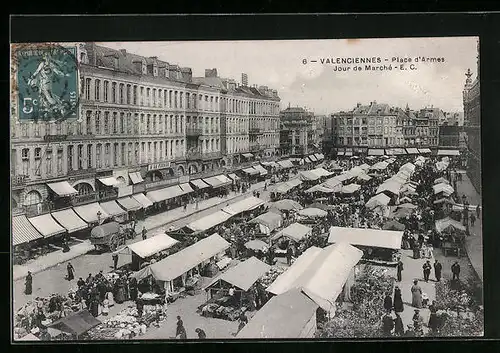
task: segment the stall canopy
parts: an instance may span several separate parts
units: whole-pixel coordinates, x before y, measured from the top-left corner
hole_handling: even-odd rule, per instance
[[[405,225],[394,220],[392,220],[385,223],[382,228],[384,230],[405,231]]]
[[[382,193],[379,194],[373,197],[369,200],[368,201],[365,206],[369,209],[373,209],[379,206],[387,206],[390,201],[390,197]]]
[[[194,191],[191,187],[189,183],[182,183],[184,184],[180,184],[180,187],[184,193],[185,194],[190,193]]]
[[[240,179],[236,174],[232,173],[228,174],[228,177],[234,181],[240,180]]]
[[[261,240],[257,239],[253,239],[244,244],[246,248],[255,251],[264,251],[268,248],[268,244]]]
[[[27,219],[34,226],[37,231],[42,234],[45,238],[57,235],[67,231],[62,227],[52,218],[50,214],[46,214]]]
[[[394,148],[393,151],[395,155],[405,155],[406,153],[406,151],[402,148]]]
[[[107,177],[105,178],[99,178],[98,180],[103,184],[106,186],[114,187],[120,184],[120,182],[114,177]]]
[[[320,167],[321,168],[317,168],[311,171],[313,171],[313,172],[321,177],[329,176],[333,174],[325,169]]]
[[[466,229],[461,223],[448,217],[446,217],[446,218],[438,220],[436,220],[435,225],[436,230],[440,233],[444,231],[452,229],[456,230],[465,231]]]
[[[434,181],[434,184],[443,184],[441,183],[449,184],[449,181],[446,179],[442,177],[439,178]]]
[[[361,186],[357,184],[348,184],[350,185],[343,186],[341,190],[341,193],[346,194],[351,194],[357,192],[359,189],[360,191]]]
[[[40,341],[42,340],[33,334],[31,333],[28,334],[18,339],[15,340],[17,341]]]
[[[289,185],[293,187],[296,187],[302,184],[302,181],[297,178],[293,178],[295,179],[292,179],[286,182]]]
[[[132,172],[134,173],[129,173],[130,180],[131,180],[133,184],[136,184],[140,183],[144,181],[140,173],[141,172]]]
[[[434,185],[433,186],[434,194],[437,194],[442,193],[447,196],[453,194],[454,190],[452,186],[446,183],[442,183]]]
[[[243,153],[242,156],[248,159],[248,158],[252,158],[253,156],[253,154],[249,153]]]
[[[337,154],[339,156],[344,156],[345,155],[345,151],[338,151]]]
[[[151,270],[151,273],[156,280],[163,281],[170,281],[175,279],[186,273],[200,264],[223,252],[229,248],[230,244],[219,235],[216,233],[206,238],[205,238],[190,246],[181,250],[175,254],[171,255],[160,261],[149,266]]]
[[[370,169],[375,170],[383,170],[387,168],[389,164],[383,161],[379,162],[378,162],[371,166]]]
[[[57,329],[63,332],[71,334],[78,337],[101,323],[102,322],[93,317],[91,313],[87,310],[83,310],[76,313],[71,314],[56,321],[50,324],[48,327]]]
[[[281,182],[283,183],[276,184],[276,185],[272,187],[272,190],[277,193],[283,194],[288,192],[294,188],[295,187],[291,185],[286,182]]]
[[[226,212],[232,216],[238,215],[238,214],[258,208],[266,203],[264,200],[251,196],[244,199],[234,203],[222,209],[222,211]]]
[[[232,183],[232,181],[228,182],[224,182],[216,176],[212,176],[214,177],[205,178],[202,180],[206,183],[215,188],[224,186],[228,185]]]
[[[364,163],[358,167],[360,168],[364,171],[368,170],[370,169],[370,165],[366,164],[368,163]]]
[[[107,201],[109,202],[104,202],[100,203],[100,205],[106,212],[108,214],[111,216],[120,216],[124,215],[128,212],[127,211],[121,208],[116,202],[117,201]]]
[[[246,291],[271,269],[272,267],[254,257],[248,259],[229,269],[213,280],[205,287],[205,290],[221,280],[241,290]]]
[[[400,171],[402,170],[406,170],[412,174],[415,169],[415,165],[411,163],[407,163],[401,167],[400,170]]]
[[[282,160],[277,162],[281,167],[286,168],[292,168],[294,167],[293,163],[289,160]]]
[[[159,252],[167,249],[178,243],[178,241],[165,234],[161,234],[126,246],[130,251],[136,254],[140,257],[144,259],[149,257]]]
[[[285,291],[292,289],[299,289],[323,309],[328,312],[332,312],[335,306],[335,302],[338,296],[342,291],[345,284],[354,267],[359,261],[363,255],[362,251],[346,243],[340,243],[326,247],[321,250],[314,258],[311,262],[295,280],[283,284]]]
[[[327,216],[327,212],[321,209],[315,208],[306,208],[299,211],[298,210],[298,214],[304,217],[308,217],[312,218],[317,217],[325,217]]]
[[[327,168],[331,170],[340,170],[344,169],[335,162],[334,162],[330,164]]]
[[[438,150],[438,155],[451,156],[459,156],[460,154],[461,153],[457,150]]]
[[[37,240],[43,238],[43,237],[28,220],[25,215],[21,215],[12,217],[12,245],[15,246]]]
[[[74,188],[66,181],[60,181],[62,182],[50,183],[46,185],[59,196],[67,196],[74,195],[78,194],[78,191]]]
[[[147,192],[147,196],[151,201],[156,202],[160,202],[164,201],[180,196],[184,193],[182,189],[181,189],[179,185],[175,185],[169,187]]]
[[[311,228],[306,226],[299,223],[294,223],[278,232],[274,237],[273,235],[273,240],[277,239],[283,236],[287,237],[295,241],[299,241],[303,239],[312,233],[312,229]]]
[[[336,191],[340,191],[342,184],[342,180],[337,177],[333,177],[326,180],[322,185],[323,185],[331,189],[333,189]]]
[[[266,289],[270,293],[275,295],[279,295],[286,292],[291,289],[291,285],[296,282],[296,281],[312,263],[317,256],[321,253],[322,249],[318,247],[311,246],[295,260],[293,264],[286,271],[276,278],[274,282]]]
[[[110,217],[102,208],[97,202],[90,204],[79,206],[73,208],[80,218],[82,218],[85,222],[90,223],[98,222],[100,220],[104,220]],[[100,219],[98,216],[98,212],[100,212]]]
[[[358,166],[356,166],[349,170],[349,172],[352,176],[356,176],[355,177],[364,173],[364,172],[363,168],[362,168]]]
[[[241,170],[246,174],[251,175],[255,175],[260,174],[260,172],[254,168],[252,167],[244,169]]]
[[[210,186],[201,179],[195,179],[190,181],[196,188],[201,189],[208,188]]]
[[[214,213],[198,219],[188,224],[187,227],[194,232],[200,232],[205,231],[222,223],[228,220],[232,216],[224,211],[218,211]]]
[[[303,206],[298,203],[297,201],[289,199],[285,199],[274,202],[270,206],[275,208],[279,210],[289,210],[287,211],[294,210],[299,210],[303,209]]]
[[[430,154],[431,152],[431,150],[427,148],[419,148],[418,151],[422,154]]]
[[[68,233],[72,233],[86,228],[89,226],[71,209],[64,210],[51,213],[52,217],[68,231]]]
[[[259,172],[261,176],[264,176],[268,174],[267,170],[260,165],[255,165],[253,168]]]
[[[384,150],[382,149],[369,149],[368,151],[368,155],[371,156],[379,156],[384,155]]]
[[[364,173],[363,173],[359,175],[358,174],[357,179],[364,181],[368,181],[372,179],[373,178]]]
[[[220,180],[220,181],[224,183],[224,185],[228,185],[232,184],[232,180],[225,175],[223,174],[219,174],[221,175],[217,175],[216,178]]]
[[[379,194],[385,192],[389,192],[395,195],[398,195],[400,191],[402,186],[401,183],[399,183],[393,180],[391,180],[385,182],[378,187],[376,193]]]
[[[300,176],[299,176],[302,181],[314,181],[319,179],[321,177],[312,171],[308,170],[305,171],[300,171]]]
[[[301,292],[298,288],[270,299],[252,318],[239,332],[236,337],[242,339],[276,339],[287,338],[291,339],[304,338],[314,338],[314,331],[304,336],[304,331],[307,331],[307,325],[315,316],[318,305]]]
[[[316,154],[315,155],[318,160],[320,160],[324,159],[324,154],[320,153],[318,153]]]
[[[307,193],[319,192],[324,193],[332,193],[336,191],[323,185],[316,185],[310,188],[305,191]]]
[[[139,194],[132,195],[132,198],[136,200],[137,202],[141,204],[144,209],[153,205],[153,202],[146,197],[143,193],[137,193]]]
[[[358,228],[337,227],[330,227],[330,234],[328,240],[329,243],[342,243],[344,242],[353,245],[379,248],[396,249],[401,249],[401,247],[403,232],[399,231],[382,230]]]
[[[261,224],[266,226],[272,231],[282,226],[283,219],[281,215],[273,212],[266,212],[251,220],[250,223],[254,223]]]
[[[277,168],[281,167],[277,163],[273,161],[267,162],[263,161],[265,162],[261,162],[262,165],[266,167]]]
[[[410,154],[419,154],[419,152],[417,148],[406,148],[407,153]]]
[[[129,197],[124,197],[117,200],[118,205],[119,204],[128,211],[136,211],[140,209],[142,209],[142,205],[137,201],[136,202],[135,198]]]
[[[302,159],[302,162],[305,163],[310,163],[313,161],[308,157],[306,157]]]

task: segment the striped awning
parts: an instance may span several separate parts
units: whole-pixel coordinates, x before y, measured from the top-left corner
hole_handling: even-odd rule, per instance
[[[153,205],[153,202],[149,199],[142,193],[137,193],[139,194],[132,195],[133,200],[134,199],[143,206],[144,209]]]
[[[314,156],[316,155],[312,155],[308,156],[310,160],[314,162],[315,162],[319,160]]]
[[[74,195],[78,194],[78,191],[71,186],[67,181],[61,181],[63,182],[50,183],[46,185],[59,196],[65,196]]]
[[[261,176],[267,175],[268,174],[267,170],[260,165],[255,165],[257,166],[252,167],[259,172]]]
[[[98,180],[103,184],[107,186],[111,186],[113,187],[118,185],[121,183],[114,177],[108,177],[104,178],[99,178]]]
[[[201,179],[195,179],[190,181],[196,188],[201,189],[208,188],[210,186]]]
[[[117,202],[120,206],[124,208],[128,211],[136,211],[143,208],[142,204],[141,204],[133,198],[131,197],[125,197],[117,200]]]
[[[122,208],[118,205],[116,201],[107,201],[109,202],[104,202],[100,203],[101,206],[106,212],[107,213],[112,216],[121,216],[127,213],[127,211]]]
[[[81,219],[74,211],[73,209],[68,209],[64,210],[51,213],[52,217],[60,224],[70,233],[76,232],[77,231],[82,230],[88,227],[88,224]]]
[[[110,217],[96,201],[95,203],[93,203],[81,206],[74,207],[74,210],[80,217],[81,218],[88,223],[98,222],[98,217],[97,215],[99,211],[100,213],[100,220],[103,220]]]
[[[419,154],[419,152],[417,148],[406,148],[407,153],[410,154]]]
[[[54,236],[66,232],[66,230],[55,221],[50,214],[45,214],[39,216],[28,219],[29,221],[45,238]]]
[[[23,214],[19,216],[14,216],[12,219],[12,245],[15,246],[27,243],[35,240],[42,239],[43,237],[28,220]]]
[[[242,155],[246,158],[252,158],[253,156],[253,154],[249,153],[243,153]]]
[[[194,191],[190,185],[189,183],[182,183],[184,184],[180,184],[180,187],[185,194],[190,193]]]
[[[180,187],[179,185],[176,185],[157,190],[147,192],[147,197],[152,201],[156,202],[160,202],[164,201],[180,196],[184,194],[184,192]]]

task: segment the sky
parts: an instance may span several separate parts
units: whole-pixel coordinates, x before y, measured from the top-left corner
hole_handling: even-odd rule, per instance
[[[462,94],[466,78],[465,73],[470,67],[474,79],[477,73],[477,37],[442,37],[435,38],[359,39],[263,41],[233,41],[135,42],[116,42],[96,43],[115,49],[125,49],[130,52],[145,56],[156,56],[160,59],[184,67],[192,67],[194,77],[204,76],[205,68],[217,68],[219,77],[234,79],[241,83],[241,73],[247,73],[249,85],[265,85],[278,90],[283,110],[287,105],[305,107],[320,115],[350,110],[358,103],[367,104],[374,101],[404,108],[407,103],[412,110],[431,106],[440,108],[445,111],[463,111]],[[410,70],[409,63],[405,64],[408,70],[376,71],[353,71],[353,65],[342,65],[351,67],[350,71],[333,71],[336,65],[320,63],[319,59],[382,57],[382,64],[389,65],[393,57],[413,59],[417,56],[444,58],[444,63],[415,63],[415,70]],[[315,58],[319,62],[311,63]]]

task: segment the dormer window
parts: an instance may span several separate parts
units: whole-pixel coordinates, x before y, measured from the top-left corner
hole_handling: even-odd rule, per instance
[[[156,77],[158,76],[158,66],[156,62],[154,62],[153,65],[153,76]]]
[[[147,73],[147,65],[145,60],[143,60],[142,63],[142,74],[146,75]]]
[[[85,52],[81,52],[80,55],[80,62],[86,64],[88,63],[87,53]]]
[[[113,60],[114,58],[114,68],[117,69],[118,69],[119,65],[119,61],[118,57],[114,57]]]

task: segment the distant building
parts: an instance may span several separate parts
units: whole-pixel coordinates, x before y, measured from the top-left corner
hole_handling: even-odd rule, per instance
[[[460,148],[460,136],[461,128],[457,125],[449,125],[445,123],[445,124],[439,127],[439,147],[451,147]]]
[[[444,125],[451,126],[463,126],[464,124],[464,116],[463,112],[444,112],[442,117],[440,119],[439,124],[440,126]]]
[[[303,108],[299,107],[289,107],[282,111],[280,115],[281,130],[280,133],[280,147],[282,155],[303,155],[319,151],[319,145],[315,146],[316,142],[315,131],[316,125],[314,113],[307,111]]]
[[[241,82],[243,87],[244,85],[245,87],[248,86],[248,75],[246,73],[242,73]]]

